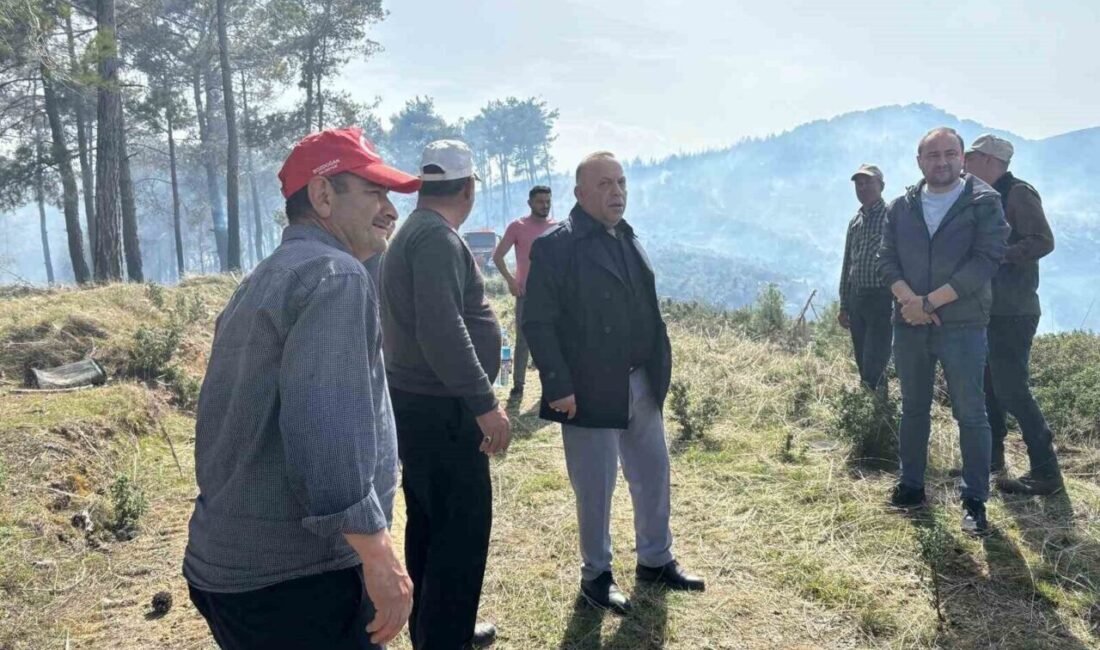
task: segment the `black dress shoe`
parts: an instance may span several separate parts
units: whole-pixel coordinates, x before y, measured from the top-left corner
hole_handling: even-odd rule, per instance
[[[470,650],[478,648],[485,648],[493,645],[496,639],[497,632],[495,626],[491,623],[476,623],[472,639],[463,647]]]
[[[598,608],[609,610],[624,617],[631,611],[631,603],[615,582],[611,572],[607,571],[592,580],[581,580],[581,592],[585,600],[591,605]]]
[[[685,572],[674,559],[662,567],[653,568],[638,564],[636,570],[637,581],[657,584],[673,590],[692,591],[705,591],[705,582],[703,578]]]

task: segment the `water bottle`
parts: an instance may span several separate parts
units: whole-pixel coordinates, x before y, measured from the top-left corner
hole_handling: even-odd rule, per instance
[[[508,384],[513,364],[512,349],[509,344],[507,333],[502,327],[501,332],[501,339],[502,343],[501,352],[501,363],[499,377],[496,385],[506,387]]]

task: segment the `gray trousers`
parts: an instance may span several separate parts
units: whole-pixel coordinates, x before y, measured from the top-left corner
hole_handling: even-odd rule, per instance
[[[516,298],[515,312],[516,332],[515,346],[513,354],[513,387],[521,389],[524,387],[529,354],[529,348],[521,327],[525,298],[521,296]]]
[[[636,370],[630,376],[630,416],[627,429],[595,429],[563,424],[563,437],[567,470],[576,496],[582,563],[582,579],[591,581],[612,567],[612,548],[610,532],[611,506],[620,457],[624,476],[629,486],[634,512],[635,544],[639,564],[650,567],[661,567],[672,560],[672,536],[670,528],[670,467],[662,415],[654,399],[644,370]]]

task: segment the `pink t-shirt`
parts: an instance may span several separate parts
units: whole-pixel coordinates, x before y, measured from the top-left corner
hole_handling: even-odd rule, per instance
[[[515,220],[506,229],[501,243],[515,246],[516,269],[515,278],[520,287],[524,289],[530,265],[530,252],[534,240],[548,230],[556,222],[551,218],[539,219],[529,215]]]

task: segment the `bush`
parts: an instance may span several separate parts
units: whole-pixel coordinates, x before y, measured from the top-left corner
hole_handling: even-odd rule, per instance
[[[777,285],[770,283],[760,291],[757,300],[752,309],[752,314],[750,324],[750,332],[754,337],[775,341],[780,340],[787,333],[789,319],[784,310],[785,299]]]
[[[1100,335],[1078,331],[1040,336],[1035,339],[1031,360],[1031,380],[1034,393],[1055,436],[1080,441],[1094,441],[1100,437]]]
[[[128,371],[130,375],[146,381],[155,381],[169,372],[169,364],[179,345],[183,332],[178,323],[172,321],[167,327],[159,328],[139,327],[135,333],[133,347],[130,349]]]
[[[146,296],[153,305],[158,309],[163,310],[167,304],[166,297],[166,292],[163,286],[154,282],[150,282],[145,285],[145,290]]]
[[[900,417],[897,404],[888,398],[860,387],[855,389],[843,388],[834,399],[835,420],[832,427],[836,435],[850,444],[854,455],[858,460],[880,466],[892,466],[897,460],[897,430]]]
[[[119,541],[126,541],[136,536],[140,519],[147,510],[148,504],[142,491],[127,475],[121,474],[116,479],[110,489],[114,515],[111,528]]]
[[[670,388],[670,404],[674,421],[681,427],[681,440],[702,439],[716,419],[719,412],[719,401],[714,397],[709,395],[702,398],[698,404],[693,404],[692,389],[687,383],[679,380],[672,382]]]
[[[714,336],[725,330],[732,330],[747,334],[752,316],[751,307],[729,310],[696,301],[686,302],[675,301],[667,298],[661,301],[660,308],[664,319],[670,324],[674,323],[685,327],[695,332],[710,336]]]

